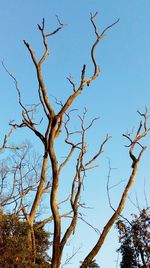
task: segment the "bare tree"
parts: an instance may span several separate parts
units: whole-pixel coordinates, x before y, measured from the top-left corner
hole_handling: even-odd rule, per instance
[[[30,150],[30,146],[26,144],[27,145],[22,145],[19,150],[15,150],[11,151],[11,154],[9,151],[9,156],[1,160],[0,165],[0,205],[3,209],[6,206],[10,206],[11,204],[11,209],[15,214],[19,214],[23,205],[23,199],[27,197],[27,196],[30,192],[35,190],[38,184],[39,177],[38,170],[40,165],[40,161],[39,157],[34,156],[34,159],[32,159]],[[29,156],[30,153],[30,158]]]
[[[33,224],[37,210],[40,204],[46,185],[46,174],[48,166],[48,161],[50,161],[52,182],[51,181],[50,202],[50,207],[53,215],[39,224],[44,224],[49,220],[53,220],[54,230],[52,248],[52,260],[51,267],[56,268],[60,267],[62,257],[64,248],[68,240],[75,230],[79,216],[79,209],[82,205],[80,201],[84,178],[87,172],[96,166],[95,162],[102,153],[105,145],[110,137],[108,133],[101,143],[96,154],[88,158],[87,152],[86,135],[88,131],[93,125],[97,118],[94,118],[87,126],[85,120],[87,111],[85,110],[83,115],[78,116],[82,127],[78,130],[74,131],[69,131],[69,125],[71,114],[71,106],[74,101],[82,92],[86,86],[88,86],[99,76],[100,72],[95,56],[95,49],[104,36],[107,30],[114,26],[119,20],[116,21],[107,27],[99,34],[95,21],[95,17],[97,13],[90,15],[91,23],[93,27],[96,39],[91,48],[91,58],[93,65],[93,71],[89,77],[87,77],[86,66],[84,63],[81,73],[80,82],[78,86],[73,82],[71,77],[67,78],[72,88],[72,94],[68,97],[64,103],[55,99],[60,108],[56,113],[51,103],[43,77],[42,72],[42,65],[49,55],[48,38],[52,37],[64,27],[64,25],[57,16],[58,27],[51,32],[46,33],[45,28],[45,21],[44,18],[41,25],[38,24],[38,28],[41,34],[44,50],[40,60],[37,59],[33,50],[27,41],[23,41],[29,53],[36,70],[37,76],[39,101],[47,121],[45,131],[43,134],[38,128],[38,124],[35,120],[35,113],[39,104],[33,105],[29,108],[23,104],[17,79],[8,70],[3,63],[4,68],[14,81],[19,99],[19,103],[22,109],[22,121],[19,125],[11,121],[11,125],[16,128],[28,127],[40,140],[43,145],[43,160],[40,177],[35,197],[29,213],[26,211],[25,206],[21,208],[31,228],[30,237],[32,248],[33,263],[35,261],[36,247],[35,249]],[[134,182],[140,160],[145,148],[141,145],[140,140],[147,135],[149,129],[147,129],[147,113],[143,114],[139,114],[144,118],[144,127],[141,122],[138,130],[133,139],[132,140],[128,134],[123,135],[130,141],[129,151],[132,162],[132,172],[128,182],[124,190],[119,204],[114,213],[106,225],[96,244],[82,263],[81,267],[87,267],[95,257],[102,245],[110,229],[122,211],[129,191]],[[76,152],[77,157],[75,161],[75,173],[72,182],[71,192],[69,197],[71,210],[61,215],[59,209],[58,192],[61,173],[63,169],[72,157],[74,152]],[[59,156],[56,151],[55,146],[56,138],[60,136],[64,129],[66,133],[65,143],[70,147],[68,154],[63,162],[59,163]],[[64,233],[62,235],[62,228],[61,219],[71,213],[70,222]],[[140,146],[141,150],[138,156],[136,158],[133,152],[136,146]],[[75,142],[71,140],[76,134],[80,138],[75,138]],[[143,126],[145,130],[141,130]]]
[[[0,145],[0,148],[1,157],[0,166],[0,207],[6,206],[5,205],[9,202],[13,202],[12,199],[13,199],[15,194],[14,193],[16,189],[16,169],[10,167],[10,157],[9,159],[3,158],[3,154],[2,153],[7,151],[9,155],[14,154],[26,148],[26,146],[25,144],[20,146],[12,145],[8,143],[9,139],[13,132],[14,132],[15,128],[13,125],[7,134],[5,134],[1,147]],[[11,187],[7,187],[8,182],[7,179],[8,178],[11,173],[13,178],[11,185],[9,186]]]

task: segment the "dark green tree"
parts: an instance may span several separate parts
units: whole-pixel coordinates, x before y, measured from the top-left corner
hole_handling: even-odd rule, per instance
[[[95,259],[91,261],[87,267],[88,268],[99,268],[101,267],[97,264]],[[82,264],[82,260],[80,263]]]
[[[35,264],[32,263],[30,257],[30,248],[28,244],[28,239],[27,239],[29,224],[26,222],[19,220],[18,216],[14,215],[3,214],[1,210],[0,215],[0,253],[1,251],[0,258],[0,267],[7,268],[21,268],[32,267],[37,268],[35,267],[45,268],[50,267],[50,261],[46,251],[47,251],[49,244],[49,233],[42,229],[44,228],[38,228],[35,224],[34,228],[36,248],[36,260]]]
[[[119,220],[117,223],[117,227],[120,235],[119,237],[119,241],[121,244],[120,248],[118,250],[121,254],[122,255],[122,259],[120,265],[121,268],[145,268],[150,267],[150,214],[148,210],[149,209],[143,209],[138,216],[134,214],[132,215],[132,219],[131,223]]]

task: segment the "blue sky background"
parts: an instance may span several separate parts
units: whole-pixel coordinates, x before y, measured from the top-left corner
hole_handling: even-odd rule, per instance
[[[17,0],[5,1],[0,0],[0,59],[4,60],[8,68],[18,79],[24,103],[34,103],[37,96],[37,87],[36,74],[27,51],[22,41],[24,39],[28,41],[39,58],[43,49],[37,23],[41,23],[43,16],[46,20],[47,31],[52,30],[56,27],[56,13],[62,21],[68,25],[59,33],[49,40],[50,54],[49,58],[43,67],[44,76],[50,98],[54,102],[52,95],[63,101],[73,92],[66,78],[70,73],[78,84],[83,63],[87,63],[88,74],[93,70],[90,57],[90,48],[95,37],[88,13],[98,11],[96,23],[100,31],[120,17],[120,22],[113,28],[108,31],[105,37],[96,49],[96,55],[101,71],[101,75],[90,87],[85,89],[82,95],[75,102],[72,108],[78,108],[82,113],[85,106],[88,110],[88,119],[100,115],[100,120],[96,123],[95,128],[89,134],[90,152],[96,150],[96,145],[102,141],[107,132],[113,137],[106,146],[99,168],[90,173],[85,184],[85,189],[83,195],[83,200],[94,209],[85,211],[86,219],[96,227],[101,229],[112,212],[109,207],[106,192],[106,185],[108,170],[108,156],[111,160],[111,166],[115,168],[112,172],[112,185],[123,179],[127,180],[131,170],[131,164],[127,149],[123,145],[127,143],[122,136],[124,132],[138,126],[139,118],[136,113],[137,109],[144,111],[145,105],[150,110],[150,9],[150,0],[140,0],[122,1],[118,0],[110,1],[89,0],[75,1],[64,0],[60,1],[32,0],[21,1]],[[8,129],[9,120],[15,119],[18,123],[20,119],[20,109],[17,103],[17,96],[12,82],[2,67],[0,67],[0,111],[1,139]],[[64,258],[75,249],[82,245],[80,252],[68,267],[78,267],[78,261],[82,259],[97,239],[97,235],[84,224],[80,223],[75,236],[71,238],[70,245],[66,249]],[[150,150],[148,146],[147,150],[142,160],[136,182],[130,196],[134,202],[136,192],[141,207],[145,205],[144,194],[144,180],[146,184],[147,195],[149,195],[149,154]],[[115,268],[117,256],[115,251],[117,247],[117,234],[113,227],[100,253],[96,258],[97,262],[104,268],[110,267]],[[15,143],[31,139],[34,147],[40,152],[41,148],[36,138],[29,132],[17,131],[11,141]],[[112,203],[116,206],[124,182],[112,191]],[[128,201],[124,212],[126,216],[135,210],[134,206]],[[62,193],[66,187],[69,191],[69,177],[67,185],[61,184]],[[59,150],[63,153],[63,146],[59,144]],[[67,169],[67,174],[71,175],[71,168]],[[149,146],[149,138],[145,142]]]

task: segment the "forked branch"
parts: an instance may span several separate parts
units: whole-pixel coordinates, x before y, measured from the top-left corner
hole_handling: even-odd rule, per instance
[[[147,118],[147,112],[144,114],[139,114],[144,117],[144,128],[143,125],[140,121],[140,123],[139,127],[133,139],[131,139],[129,134],[124,134],[124,136],[131,141],[130,145],[129,153],[132,160],[133,161],[132,166],[132,171],[124,190],[117,208],[114,210],[114,214],[112,216],[108,221],[105,226],[97,242],[93,248],[89,253],[85,259],[80,267],[83,268],[87,268],[89,264],[97,254],[99,251],[109,231],[113,225],[120,215],[123,210],[128,194],[134,182],[137,172],[140,161],[141,158],[146,147],[139,143],[148,133],[150,130],[150,128],[147,128],[147,123],[146,125],[145,121]],[[140,145],[141,149],[137,157],[134,156],[133,151],[136,145]]]
[[[81,121],[81,142],[79,156],[78,156],[76,164],[76,168],[74,178],[72,184],[70,202],[72,208],[73,214],[71,222],[64,235],[61,241],[61,255],[64,247],[69,238],[75,231],[75,230],[79,216],[79,212],[78,211],[80,206],[80,202],[79,202],[83,185],[85,175],[86,175],[87,170],[91,169],[89,168],[90,164],[96,161],[96,160],[101,154],[104,146],[107,141],[108,141],[109,137],[108,135],[102,144],[101,144],[99,152],[94,156],[87,162],[86,163],[84,159],[87,152],[86,139],[86,132],[93,126],[93,122],[97,119],[93,119],[87,127],[85,125],[85,120],[87,111],[85,110],[83,114],[83,117],[79,116],[79,117]]]
[[[81,81],[79,86],[77,90],[76,87],[74,83],[73,84],[72,79],[68,79],[71,84],[72,84],[74,93],[69,97],[64,105],[58,114],[58,116],[63,116],[64,114],[71,105],[72,103],[76,98],[82,91],[85,86],[89,86],[91,82],[97,78],[99,74],[99,68],[95,58],[95,49],[96,47],[103,37],[106,31],[112,27],[119,22],[119,19],[104,29],[101,34],[98,34],[98,30],[96,25],[94,21],[94,19],[97,14],[97,13],[93,16],[91,13],[91,22],[94,28],[96,36],[96,40],[93,45],[91,49],[91,58],[94,66],[94,70],[92,75],[89,78],[85,79],[86,69],[86,65],[84,64],[82,69],[81,76]]]

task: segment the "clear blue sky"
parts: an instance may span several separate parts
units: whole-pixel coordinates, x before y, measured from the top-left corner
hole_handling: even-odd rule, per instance
[[[25,104],[35,102],[37,83],[33,66],[22,40],[26,39],[34,49],[35,53],[39,57],[42,50],[40,35],[37,29],[37,23],[41,23],[43,16],[46,20],[46,28],[52,30],[56,27],[55,14],[59,15],[59,18],[68,25],[49,41],[50,51],[50,56],[44,67],[44,75],[48,88],[49,96],[53,95],[63,100],[72,92],[66,78],[70,73],[78,83],[82,66],[86,62],[89,73],[91,70],[90,49],[94,36],[88,13],[98,11],[96,22],[100,30],[120,17],[120,22],[106,34],[96,51],[97,60],[101,70],[101,76],[88,88],[84,92],[74,104],[82,113],[84,106],[89,110],[89,118],[100,115],[100,120],[97,124],[95,131],[91,132],[90,139],[93,147],[102,140],[106,133],[112,134],[112,139],[106,147],[99,169],[90,174],[83,197],[84,200],[88,200],[90,206],[96,209],[86,211],[87,218],[96,228],[102,228],[111,213],[106,195],[106,184],[108,168],[107,157],[111,158],[111,166],[117,168],[113,171],[112,179],[115,183],[121,179],[127,179],[130,173],[130,163],[127,150],[124,146],[125,142],[121,134],[137,125],[139,119],[136,113],[137,109],[144,110],[145,104],[150,111],[150,0],[110,1],[90,0],[74,1],[64,0],[60,1],[36,0],[16,1],[0,0],[0,59],[4,60],[9,69],[18,79]],[[1,138],[8,129],[8,121],[14,119],[19,122],[20,110],[17,105],[17,96],[11,80],[0,66],[0,114]],[[82,223],[76,233],[77,239],[71,238],[71,246],[67,248],[68,253],[82,245],[81,252],[75,258],[69,268],[79,267],[77,260],[82,260],[89,248],[97,238],[94,232]],[[113,229],[96,259],[102,268],[115,268],[117,235]],[[146,181],[147,193],[149,193],[149,147],[141,164],[135,185],[131,195],[134,201],[136,191],[138,195],[140,206],[144,206],[144,178]],[[20,132],[13,137],[12,143],[28,139],[24,132]],[[112,192],[112,201],[116,205],[122,185]],[[127,207],[131,210],[127,215],[135,209],[129,201]],[[32,136],[33,144],[37,147],[36,139]]]

